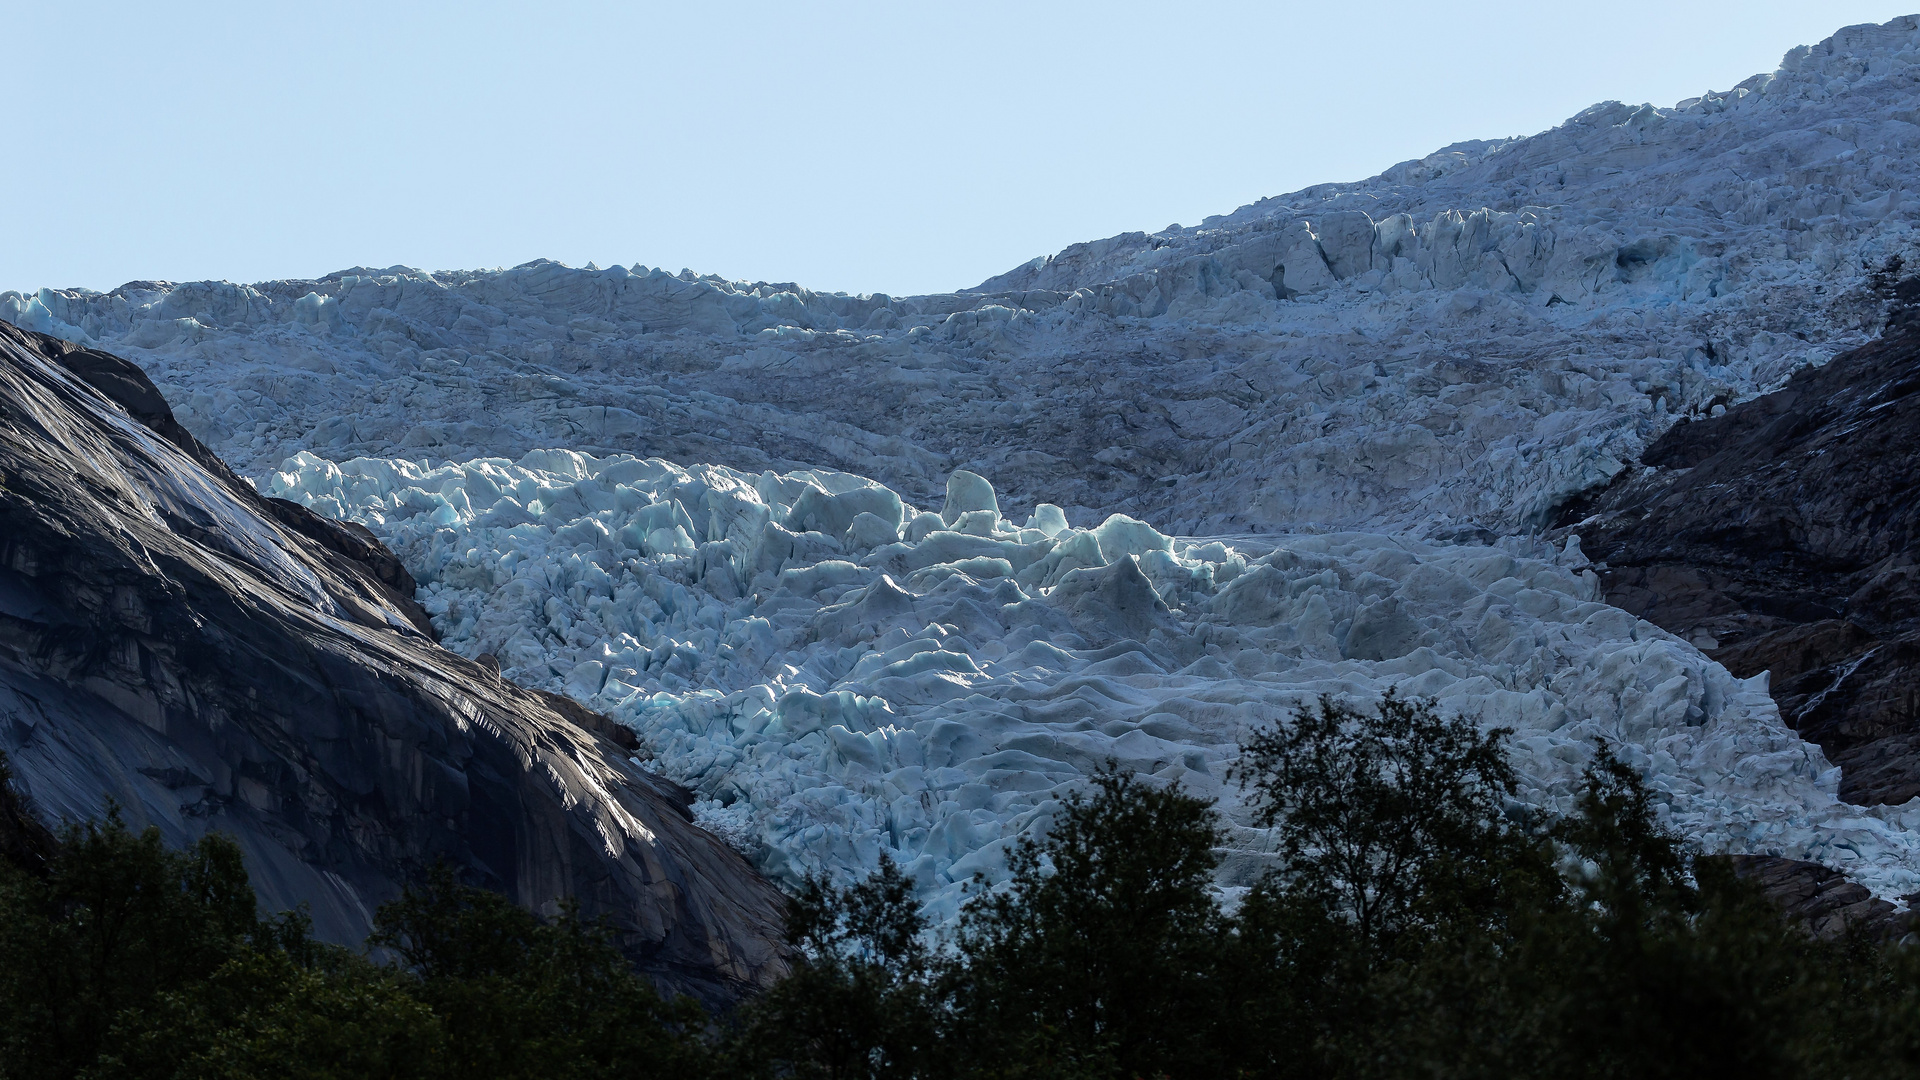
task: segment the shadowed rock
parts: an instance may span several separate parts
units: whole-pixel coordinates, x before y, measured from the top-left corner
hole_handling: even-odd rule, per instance
[[[112,799],[134,825],[154,824],[175,845],[219,829],[240,842],[264,908],[309,905],[321,936],[357,944],[378,905],[437,860],[533,909],[576,896],[588,917],[607,917],[627,952],[663,984],[719,1003],[769,981],[781,971],[781,896],[736,853],[690,822],[688,793],[629,761],[632,734],[572,702],[502,682],[493,669],[438,648],[403,567],[368,533],[258,495],[180,427],[140,370],[123,360],[0,324],[0,748],[11,758],[18,788],[47,822],[100,815]]]
[[[1841,872],[1816,863],[1773,856],[1737,855],[1729,857],[1736,874],[1756,886],[1781,909],[1789,919],[1817,937],[1829,939],[1839,938],[1856,928],[1878,938],[1896,939],[1907,933],[1911,924],[1911,914],[1898,911],[1892,903],[1873,897],[1866,888],[1846,878]]]
[[[1771,691],[1786,720],[1843,768],[1842,797],[1861,804],[1899,804],[1920,794],[1920,331],[1910,307],[1897,307],[1883,338],[1797,375],[1780,391],[1736,406],[1719,417],[1677,425],[1647,450],[1641,467],[1561,515],[1562,525],[1582,536],[1584,549],[1598,560],[1608,601],[1693,641],[1741,677],[1771,672]],[[1920,283],[1906,282],[1897,288],[1898,301],[1920,301]]]

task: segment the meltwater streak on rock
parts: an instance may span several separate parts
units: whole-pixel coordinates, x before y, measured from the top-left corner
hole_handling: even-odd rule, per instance
[[[1126,516],[1074,530],[1043,504],[1024,525],[1003,516],[984,477],[955,474],[952,514],[923,512],[867,478],[820,469],[781,474],[554,451],[429,467],[402,459],[329,460],[301,453],[264,485],[274,494],[368,526],[406,561],[449,649],[498,656],[508,677],[575,696],[630,726],[658,769],[696,791],[695,818],[724,833],[777,879],[818,871],[857,878],[887,854],[910,873],[935,924],[954,917],[972,875],[1003,880],[1007,845],[1045,830],[1063,797],[1106,760],[1219,801],[1234,830],[1218,884],[1229,892],[1251,883],[1273,850],[1227,775],[1243,739],[1324,692],[1365,707],[1390,686],[1516,733],[1512,749],[1528,804],[1566,811],[1594,741],[1606,739],[1649,778],[1663,819],[1710,850],[1842,863],[1856,881],[1889,899],[1920,889],[1920,836],[1835,798],[1838,770],[1783,725],[1761,679],[1740,681],[1685,642],[1604,603],[1579,547],[1516,537],[1481,547],[1362,532],[1268,538],[1253,544],[1173,538]]]
[[[853,296],[638,267],[576,270],[543,261],[503,271],[426,273],[399,267],[260,284],[131,282],[106,295],[74,290],[0,295],[0,317],[135,357],[175,403],[185,424],[247,475],[261,478],[300,449],[331,458],[510,456],[549,446],[781,471],[823,466],[873,477],[920,505],[934,504],[955,467],[993,477],[1012,512],[1053,501],[1080,525],[1120,511],[1187,535],[1355,527],[1474,538],[1542,525],[1562,500],[1611,478],[1675,420],[1776,387],[1791,371],[1867,340],[1885,307],[1865,283],[1894,254],[1920,264],[1913,219],[1920,182],[1920,24],[1912,17],[1850,29],[1788,54],[1777,72],[1666,109],[1605,103],[1535,137],[1455,145],[1358,183],[1319,185],[1189,227],[1079,244],[960,293],[919,297]]]
[[[376,906],[437,859],[531,907],[578,896],[588,916],[608,916],[624,947],[663,984],[721,1002],[778,974],[781,897],[734,852],[687,821],[684,790],[628,764],[625,750],[565,718],[579,707],[499,680],[491,671],[435,646],[405,570],[369,536],[295,506],[263,499],[174,423],[155,389],[128,361],[0,324],[0,742],[29,801],[53,820],[99,816],[111,798],[135,825],[154,824],[175,845],[217,829],[237,838],[265,909],[310,905],[319,935],[358,944]]]

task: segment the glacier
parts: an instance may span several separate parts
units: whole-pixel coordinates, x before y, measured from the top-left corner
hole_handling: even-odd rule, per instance
[[[1384,526],[1475,536],[1525,530],[1559,501],[1615,474],[1672,421],[1754,395],[1870,336],[1885,306],[1873,283],[1892,259],[1920,260],[1912,218],[1920,179],[1915,20],[1909,17],[1790,52],[1778,71],[1668,109],[1605,103],[1535,137],[1456,145],[1357,183],[1319,185],[1189,227],[1079,244],[967,290],[934,296],[845,295],[640,266],[574,269],[543,261],[503,271],[351,270],[317,279],[256,284],[132,282],[104,294],[72,289],[0,294],[0,318],[125,354],[145,366],[190,428],[245,475],[261,476],[300,449],[330,456],[510,456],[552,446],[761,470],[827,467],[868,476],[928,504],[955,467],[994,477],[1018,507],[1053,501],[1078,522],[1121,512],[1185,534]]]
[[[1513,729],[1531,802],[1558,805],[1595,738],[1614,740],[1653,780],[1673,821],[1708,847],[1828,861],[1888,898],[1915,891],[1917,807],[1859,808],[1836,801],[1833,769],[1783,725],[1762,684],[1735,679],[1691,644],[1599,602],[1577,545],[1547,545],[1537,531],[1566,500],[1616,477],[1679,418],[1714,414],[1870,338],[1885,318],[1889,277],[1920,263],[1920,18],[1906,17],[1789,51],[1778,70],[1667,108],[1604,103],[1534,137],[1457,144],[1358,182],[1317,185],[1184,228],[1118,235],[1033,260],[973,288],[931,296],[848,295],[635,265],[571,268],[547,260],[488,272],[357,268],[306,281],[170,283],[0,293],[0,318],[134,358],[165,393],[183,424],[266,491],[370,527],[405,559],[450,649],[496,656],[509,677],[574,695],[636,729],[655,767],[696,788],[700,818],[784,878],[818,869],[850,874],[891,852],[945,917],[971,873],[999,874],[1008,840],[1044,826],[1062,791],[1106,757],[1219,798],[1237,828],[1221,887],[1244,886],[1265,852],[1225,771],[1241,736],[1322,692],[1364,703],[1391,685]]]
[[[1761,677],[1738,681],[1683,640],[1603,603],[1576,537],[1558,549],[1533,537],[1462,546],[1374,532],[1177,540],[1123,514],[1077,529],[1050,503],[1016,526],[984,477],[956,471],[937,514],[861,477],[821,469],[781,474],[558,450],[430,466],[402,459],[328,460],[302,451],[269,479],[264,491],[369,527],[413,568],[444,645],[471,657],[493,655],[511,679],[568,693],[633,728],[653,766],[696,791],[695,819],[739,846],[775,879],[865,871],[887,855],[912,874],[935,921],[953,918],[972,879],[1003,880],[1007,844],[1045,828],[1064,794],[1107,761],[1218,800],[1234,829],[1220,888],[1246,888],[1273,850],[1228,773],[1245,735],[1324,694],[1368,704],[1388,688],[1438,699],[1444,709],[1509,728],[1528,804],[1565,812],[1595,742],[1608,742],[1649,778],[1665,820],[1707,848],[1834,862],[1885,896],[1920,891],[1920,839],[1895,809],[1854,807],[1837,799],[1838,770],[1784,725]]]

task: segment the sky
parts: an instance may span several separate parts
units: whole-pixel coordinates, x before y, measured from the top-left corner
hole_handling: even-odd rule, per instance
[[[1458,140],[1534,134],[1603,99],[1664,105],[1774,69],[1783,53],[1849,24],[1892,19],[1920,2],[1612,0],[1606,3],[1408,2],[911,3],[405,3],[0,3],[9,49],[0,80],[11,148],[0,174],[0,289],[110,287],[135,279],[255,281],[399,264],[431,269],[506,267],[544,256],[573,265],[641,264],[853,292],[919,293],[959,289],[1077,241],[1186,223],[1316,183],[1360,179]]]

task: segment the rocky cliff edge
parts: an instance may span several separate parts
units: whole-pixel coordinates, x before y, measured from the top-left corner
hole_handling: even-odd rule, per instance
[[[127,360],[0,323],[0,748],[11,758],[17,784],[50,823],[102,814],[111,801],[135,824],[154,824],[175,844],[218,829],[239,840],[264,908],[309,905],[319,935],[356,944],[368,931],[373,910],[436,860],[535,909],[575,896],[590,916],[606,916],[629,953],[664,986],[720,1003],[779,975],[781,897],[741,856],[690,822],[684,790],[643,770],[614,739],[627,733],[570,703],[501,681],[496,672],[438,647],[404,568],[370,535],[258,494],[180,426],[152,382]]]

